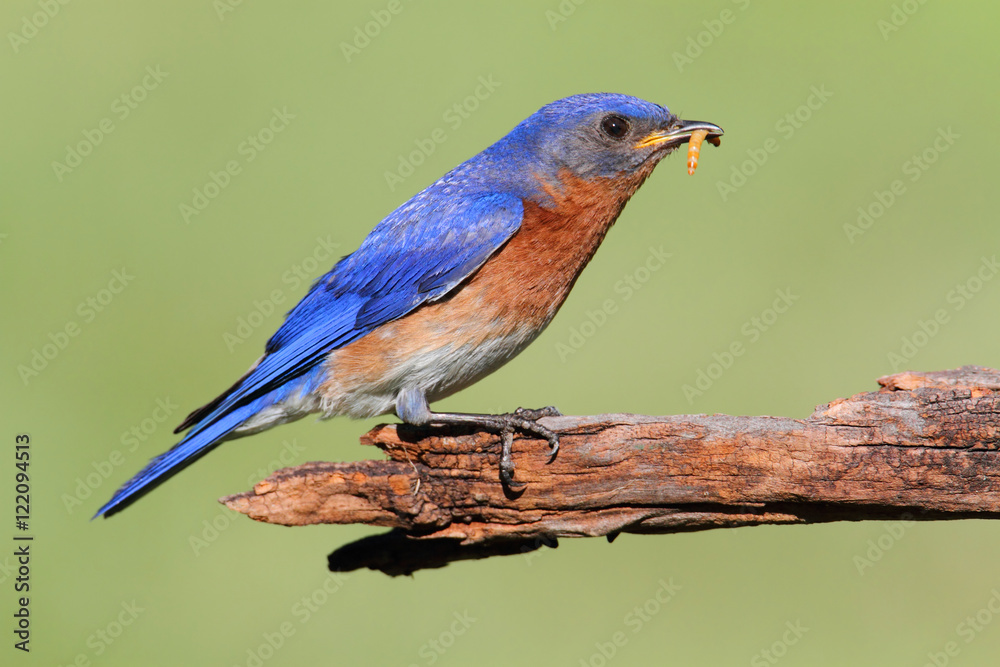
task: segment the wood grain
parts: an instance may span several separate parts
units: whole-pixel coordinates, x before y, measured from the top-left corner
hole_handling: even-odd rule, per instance
[[[815,523],[842,520],[1000,518],[1000,371],[970,365],[957,370],[926,373],[907,372],[879,379],[881,389],[820,405],[808,419],[691,415],[658,417],[622,414],[549,418],[542,422],[561,435],[559,456],[549,462],[543,441],[519,438],[514,441],[515,479],[528,485],[517,494],[503,489],[498,478],[499,439],[491,433],[382,424],[362,437],[362,443],[382,448],[389,460],[342,463],[311,463],[278,471],[248,491],[222,499],[226,505],[259,521],[290,525],[363,523],[395,530],[342,547],[330,556],[331,569],[346,570],[367,567],[399,575],[457,560],[524,552],[554,544],[559,537],[615,536],[619,533],[664,533],[761,524]]]

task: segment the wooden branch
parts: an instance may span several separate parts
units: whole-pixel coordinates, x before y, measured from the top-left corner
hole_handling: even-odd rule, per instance
[[[493,434],[446,428],[417,428],[404,425],[380,425],[361,438],[362,443],[382,448],[389,460],[340,463],[312,463],[277,471],[248,492],[221,499],[227,506],[260,521],[292,526],[322,523],[362,523],[393,528],[391,532],[346,545],[330,555],[331,570],[349,570],[366,567],[395,575],[466,559],[527,552],[554,543],[557,537],[615,536],[619,533],[664,533],[763,524],[814,523],[844,520],[1000,518],[1000,370],[968,366],[952,371],[898,374],[879,379],[883,389],[820,405],[809,419],[691,415],[656,417],[623,414],[548,418],[542,422],[562,436],[557,458],[549,462],[544,442],[520,437],[514,441],[515,479],[527,485],[519,493],[505,491],[498,479],[499,438]]]

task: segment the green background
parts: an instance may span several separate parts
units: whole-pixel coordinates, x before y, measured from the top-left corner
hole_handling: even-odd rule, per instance
[[[306,286],[290,279],[298,265],[318,275],[356,246],[377,221],[444,172],[488,145],[545,102],[578,92],[613,91],[638,95],[727,130],[721,148],[705,147],[697,175],[688,177],[681,154],[666,159],[630,204],[548,331],[503,370],[436,407],[472,412],[554,404],[570,415],[609,412],[809,415],[816,404],[876,387],[875,378],[905,368],[936,370],[972,363],[996,367],[1000,280],[989,281],[960,309],[947,297],[1000,248],[995,212],[999,51],[996,46],[997,3],[907,3],[623,2],[404,3],[369,43],[348,58],[343,49],[389,3],[243,3],[223,12],[210,2],[72,2],[12,43],[46,3],[16,0],[0,9],[3,149],[0,170],[4,456],[3,515],[13,514],[13,438],[19,432],[32,436],[32,653],[13,651],[11,556],[1,556],[4,664],[178,665],[246,665],[268,633],[295,630],[263,664],[604,664],[597,645],[626,634],[610,664],[773,664],[760,652],[776,643],[781,665],[920,665],[955,640],[954,665],[993,665],[1000,648],[1000,618],[968,636],[959,631],[1000,589],[997,524],[971,521],[903,526],[878,522],[723,530],[684,535],[562,541],[558,551],[472,562],[394,580],[366,570],[327,584],[324,556],[338,546],[379,530],[356,526],[283,529],[234,516],[215,502],[286,462],[363,459],[377,454],[355,443],[371,422],[307,420],[224,446],[120,516],[90,523],[89,517],[123,481],[175,441],[172,426],[243,373]],[[447,139],[392,191],[384,175],[438,127]],[[187,224],[179,209],[232,159],[241,171]],[[688,400],[682,390],[735,341],[746,349],[703,394]],[[58,177],[53,166],[106,118],[114,127],[76,168]],[[660,247],[672,257],[627,299],[614,287]],[[268,124],[276,108],[295,116],[251,162],[238,147]],[[19,369],[71,322],[80,329],[37,375],[22,377]],[[844,232],[898,178],[905,190],[862,235]],[[634,633],[625,616],[654,596],[663,579],[681,589]],[[780,288],[798,297],[754,342],[742,328],[769,308]],[[443,115],[475,92],[481,76],[496,86],[456,128]],[[142,84],[148,66],[166,74],[125,117],[115,100]],[[901,360],[892,357],[941,308],[948,321]],[[97,297],[122,267],[133,278],[98,312],[79,305]],[[132,601],[143,610],[109,645],[99,639]],[[243,342],[226,340],[255,309],[270,311]],[[583,326],[607,298],[618,308],[600,327]],[[912,181],[905,163],[925,152],[936,161]],[[857,564],[880,538],[889,548],[863,573]],[[772,137],[777,148],[761,166],[742,165]],[[734,193],[719,194],[735,170],[754,171]],[[78,504],[67,504],[90,473],[98,488]],[[792,645],[782,644],[788,622],[809,629]],[[325,603],[304,620],[299,600],[314,595]],[[121,439],[133,427],[153,432],[133,448]],[[456,613],[475,619],[459,636],[449,636]],[[804,120],[790,135],[782,121],[797,109]],[[164,423],[155,422],[157,401],[174,405]],[[935,137],[949,130],[959,138],[936,151]],[[813,87],[830,95],[806,112]],[[259,307],[276,289],[283,303]]]

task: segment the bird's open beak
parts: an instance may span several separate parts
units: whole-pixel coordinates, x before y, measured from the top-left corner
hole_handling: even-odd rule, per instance
[[[700,121],[678,121],[678,125],[666,130],[658,130],[651,133],[639,141],[635,147],[642,148],[653,146],[675,147],[689,141],[692,133],[699,130],[707,132],[706,140],[715,145],[719,145],[719,138],[725,133],[720,127],[711,123]]]

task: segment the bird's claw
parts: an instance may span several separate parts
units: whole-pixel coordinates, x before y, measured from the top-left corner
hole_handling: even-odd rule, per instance
[[[555,417],[562,416],[561,412],[553,406],[548,406],[538,409],[532,409],[518,408],[512,415],[518,417],[525,421],[517,426],[525,431],[538,435],[546,439],[549,443],[551,448],[549,454],[550,458],[555,456],[559,448],[559,440],[558,435],[549,429],[537,423],[538,420],[547,417]]]
[[[515,467],[512,458],[513,428],[506,428],[501,431],[502,452],[499,467],[499,474],[502,484],[512,490],[519,490],[525,487],[526,483],[513,482],[513,476]]]
[[[549,444],[550,448],[548,453],[550,458],[555,456],[559,449],[559,437],[555,432],[538,423],[539,419],[562,415],[555,407],[549,406],[539,409],[529,409],[519,408],[512,413],[494,414],[431,413],[429,421],[444,424],[471,425],[500,434],[502,447],[499,469],[500,480],[504,486],[511,490],[518,490],[526,485],[513,482],[515,467],[512,456],[514,432],[518,430],[527,434],[545,439]]]
[[[562,415],[554,406],[548,406],[540,409],[530,409],[518,408],[515,412],[498,415],[502,445],[501,461],[499,466],[501,482],[510,489],[515,490],[525,487],[523,483],[515,483],[513,479],[515,467],[512,456],[513,433],[515,429],[544,438],[550,445],[549,455],[550,459],[556,455],[559,449],[559,437],[555,432],[536,422],[541,418]]]
[[[561,412],[553,406],[546,406],[546,407],[538,409],[517,408],[513,414],[516,416],[521,417],[533,421],[546,417],[553,417],[562,416]]]

